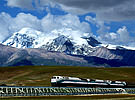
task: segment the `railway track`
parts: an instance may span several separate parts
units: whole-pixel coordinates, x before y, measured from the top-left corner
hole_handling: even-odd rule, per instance
[[[135,88],[94,88],[78,87],[26,87],[10,86],[0,86],[0,97],[9,97],[24,96],[52,96],[73,95],[91,95],[102,94],[100,95],[105,94],[135,94]]]

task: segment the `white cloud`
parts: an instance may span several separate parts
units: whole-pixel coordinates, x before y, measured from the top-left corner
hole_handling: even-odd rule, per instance
[[[107,32],[108,33],[104,34],[104,36],[101,35],[100,37],[100,34],[98,38],[104,42],[104,43],[108,43],[122,45],[126,45],[133,46],[134,43],[135,45],[134,41],[135,43],[135,41],[134,37],[130,36],[130,34],[127,29],[126,26],[124,26],[120,28],[114,33],[115,32],[109,32],[111,33]]]
[[[106,34],[110,29],[110,27],[105,25],[105,22],[103,21],[97,21],[97,22],[96,26],[100,29],[97,30],[97,32],[99,35],[103,35],[103,37],[105,33]]]
[[[91,24],[96,24],[96,18],[92,18],[91,16],[86,16],[85,19],[87,21],[93,23]]]
[[[107,33],[104,35],[104,39],[108,40],[106,41],[111,41],[112,42],[113,40],[114,44],[118,38],[118,34],[117,34],[113,32],[109,33]]]
[[[126,27],[126,26],[121,27],[123,28],[119,28],[117,32],[119,36],[119,38],[121,42],[125,42],[125,43],[131,40],[130,39],[129,33]]]
[[[24,27],[28,27],[33,28],[37,30],[40,30],[41,24],[40,25],[41,22],[38,18],[30,14],[20,13],[16,16],[16,17],[11,20],[13,20],[13,24],[12,22],[10,27],[12,27],[12,30],[17,31]]]
[[[7,14],[3,12],[3,13],[0,14],[0,42],[1,42],[6,38],[8,37],[10,32],[9,33],[10,29],[10,23],[12,23],[12,18]]]
[[[116,40],[117,38],[117,34],[112,32],[108,34],[111,36],[109,37],[113,40]]]
[[[27,27],[33,28],[39,30],[40,30],[41,25],[40,27],[40,25],[41,21],[34,16],[33,16],[30,14],[19,13],[15,18],[13,18],[8,14],[3,12],[1,13],[0,14],[0,20],[1,18],[0,23],[0,42],[1,42],[3,41],[13,33],[18,31],[22,28]]]
[[[38,18],[30,14],[20,13],[14,18],[13,18],[8,14],[4,13],[0,13],[0,19],[1,17],[0,24],[0,42],[2,42],[2,41],[13,33],[20,30],[21,29],[25,27],[33,28],[34,29],[44,32],[46,34],[50,34],[51,36],[52,31],[57,30],[62,31],[65,35],[67,32],[68,36],[75,36],[75,37],[79,36],[83,36],[83,33],[91,32],[90,28],[88,23],[84,22],[81,23],[78,17],[75,15],[68,14],[63,16],[57,16],[49,14],[42,19],[38,19]]]
[[[33,9],[32,0],[5,0],[7,1],[7,5],[11,7],[17,7],[22,8]]]
[[[128,30],[126,26],[124,26],[120,28],[115,32],[110,32],[110,29],[111,27],[104,24],[107,23],[109,24],[110,23],[106,21],[102,21],[96,18],[92,18],[91,16],[86,16],[85,19],[87,21],[91,22],[91,23],[96,25],[98,29],[97,32],[98,34],[97,39],[103,43],[117,44],[122,45],[128,45],[133,46],[134,43],[135,45],[134,41],[135,43],[134,35],[133,37],[131,36],[129,31]]]
[[[49,14],[43,18],[41,23],[42,31],[43,31],[47,33],[51,32],[51,30],[55,29],[57,26],[58,30],[60,28],[58,24],[55,20],[56,17],[52,16],[54,15]]]
[[[82,43],[87,42],[85,40],[81,38],[84,34],[85,36],[85,33],[90,33],[91,31],[89,24],[85,22],[80,22],[79,18],[75,15],[68,14],[63,16],[56,16],[49,14],[47,16],[42,19],[41,23],[43,31],[47,33],[51,36],[52,36],[56,35],[54,36],[62,35],[69,36],[67,37],[73,38],[74,42],[75,42],[79,43],[76,45],[80,44],[84,44]]]
[[[78,17],[74,15],[69,14],[62,16],[56,16],[49,14],[43,18],[41,22],[42,28],[44,32],[48,33],[55,29],[68,29],[66,28],[78,31],[80,31],[82,34],[87,32],[91,32],[91,30],[88,23],[84,22],[81,23]],[[72,30],[71,32],[68,34],[72,34]]]

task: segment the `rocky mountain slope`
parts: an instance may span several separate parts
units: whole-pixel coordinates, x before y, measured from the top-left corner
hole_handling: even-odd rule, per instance
[[[0,65],[3,66],[13,66],[30,65],[72,65],[70,66],[74,65],[78,65],[77,66],[85,64],[83,65],[89,65],[86,60],[85,60],[82,58],[69,55],[68,55],[64,53],[54,52],[50,52],[43,49],[17,49],[12,47],[6,46],[5,46],[1,44],[0,47]]]
[[[19,49],[7,46],[1,44],[0,47],[0,65],[3,66],[15,66],[32,65],[58,65],[75,66],[89,66],[102,67],[100,66],[108,67],[112,67],[129,66],[135,66],[135,61],[134,63],[135,55],[135,51],[133,50],[110,50],[104,47],[100,48],[98,48],[94,51],[88,56],[79,55],[75,55],[67,54],[63,52],[47,51],[45,49],[35,48]]]

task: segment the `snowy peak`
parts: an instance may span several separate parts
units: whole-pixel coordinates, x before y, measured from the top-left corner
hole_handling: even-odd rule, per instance
[[[15,32],[11,37],[6,40],[3,44],[6,45],[19,48],[36,48],[40,46],[42,44],[40,44],[42,41],[44,36],[42,35],[44,34],[39,31],[29,28],[25,28],[21,29],[19,32]]]
[[[70,38],[67,37],[63,35],[60,36],[53,40],[54,45],[64,47],[65,49],[65,51],[70,52],[74,49],[73,44],[70,39]]]
[[[96,38],[90,37],[82,37],[82,38],[87,40],[88,44],[92,46],[93,47],[95,47],[99,45],[100,44],[102,44],[95,39]]]
[[[40,47],[43,48],[47,50],[48,51],[55,51],[62,52],[71,53],[74,49],[73,44],[70,39],[70,38],[67,37],[63,35],[60,35],[60,36],[56,38],[51,41],[48,42],[44,45]]]
[[[62,35],[53,40],[55,45],[64,45],[66,41],[70,41],[66,36]]]
[[[53,51],[64,52],[68,54],[83,55],[89,55],[92,51],[93,50],[91,46],[87,44],[78,45],[77,46],[75,42],[74,44],[74,41],[70,38],[63,35],[60,35],[60,36],[54,39],[52,40],[54,41],[51,41],[46,44],[40,47],[43,48],[48,51]]]
[[[41,32],[31,28],[23,28],[17,33],[23,34],[27,34],[27,35],[32,37],[36,37],[41,35]]]

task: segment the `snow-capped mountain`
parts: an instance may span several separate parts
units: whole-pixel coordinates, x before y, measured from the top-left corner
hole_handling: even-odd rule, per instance
[[[44,34],[42,32],[29,28],[24,28],[22,29],[18,32],[13,33],[13,35],[6,40],[3,44],[6,45],[18,48],[37,48],[41,46],[42,45],[43,45],[45,38]]]
[[[51,41],[47,42],[46,44],[41,46],[41,48],[43,48],[49,51],[53,51],[66,52],[67,51],[68,52],[73,51],[74,47],[73,48],[73,44],[70,39],[63,35],[60,36],[56,38]]]
[[[53,51],[64,52],[69,54],[84,55],[89,55],[90,51],[91,53],[93,49],[91,48],[94,48],[100,44],[98,41],[91,37],[87,38],[78,37],[74,37],[62,35],[60,35],[64,33],[59,33],[63,31],[58,30],[58,33],[56,30],[54,31],[49,35],[33,29],[29,28],[24,28],[17,32],[16,32],[3,43],[5,45],[6,45],[18,48],[43,48],[48,51]]]
[[[53,51],[64,52],[68,54],[83,55],[89,55],[89,53],[93,50],[91,46],[87,44],[77,45],[73,42],[72,41],[71,39],[66,37],[67,36],[62,35],[58,37],[52,40],[54,41],[50,42],[49,42],[42,46],[40,47],[46,49],[48,51]]]
[[[90,53],[101,47],[104,47],[108,49],[115,50],[119,49],[122,50],[126,49],[131,50],[135,50],[135,48],[123,46],[117,45],[106,44],[102,44],[102,43],[98,41],[94,38],[90,36],[73,36],[75,35],[69,36],[68,31],[69,30],[71,31],[71,29],[68,29],[62,30],[64,29],[58,30],[54,30],[49,34],[44,33],[30,28],[24,28],[17,32],[13,33],[13,35],[6,40],[3,44],[6,45],[18,48],[43,48],[48,51],[53,51],[64,52],[68,54],[81,55],[86,55],[88,56],[92,54]]]
[[[90,36],[74,35],[69,36],[68,31],[70,29],[60,30],[54,30],[49,34],[44,33],[30,28],[24,28],[17,32],[16,32],[4,42],[0,49],[1,51],[0,55],[1,57],[1,61],[0,63],[4,65],[2,66],[15,65],[25,65],[26,63],[32,65],[47,65],[45,64],[51,65],[49,64],[56,65],[58,64],[63,65],[81,65],[85,66],[90,65],[99,65],[120,66],[135,66],[134,57],[135,59],[135,48],[126,46],[108,44],[104,44],[100,42],[95,38]],[[15,47],[17,48],[13,48],[9,47],[10,46]],[[24,48],[22,49],[16,49],[18,48]],[[35,49],[30,49],[30,48],[34,48]],[[41,49],[36,49],[36,48],[40,48]],[[52,52],[52,51],[56,51],[57,52]],[[4,46],[4,45],[8,45],[8,46]],[[24,49],[27,48],[29,49]]]

